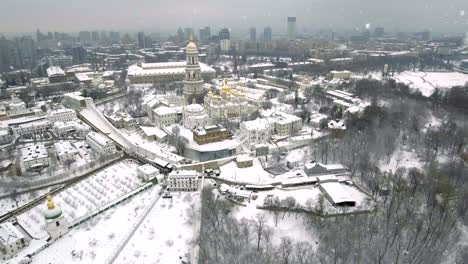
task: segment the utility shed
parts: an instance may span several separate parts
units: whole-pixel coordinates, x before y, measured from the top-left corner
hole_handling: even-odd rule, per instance
[[[335,182],[327,182],[325,183],[321,183],[319,186],[321,190],[330,202],[335,206],[356,206],[357,200],[340,185],[343,183]]]

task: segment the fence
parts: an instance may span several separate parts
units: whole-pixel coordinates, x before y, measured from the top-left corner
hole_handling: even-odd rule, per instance
[[[37,187],[43,185],[53,185],[61,183],[86,174],[115,161],[123,157],[122,155],[117,153],[106,157],[105,161],[92,163],[89,165],[78,167],[73,170],[67,170],[55,175],[47,177],[41,177],[38,179],[33,176],[10,176],[7,178],[0,180],[0,186],[7,188],[32,188]]]

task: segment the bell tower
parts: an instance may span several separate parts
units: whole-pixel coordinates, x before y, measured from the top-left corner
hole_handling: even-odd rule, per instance
[[[61,210],[58,206],[56,206],[50,195],[47,198],[47,210],[43,213],[46,221],[46,229],[50,237],[50,239],[55,240],[59,238],[68,232],[68,223]]]
[[[201,71],[200,66],[198,60],[198,49],[191,36],[189,43],[186,48],[186,63],[184,84],[183,91],[184,96],[188,104],[192,103],[195,98],[196,103],[203,103],[203,80],[201,77]]]

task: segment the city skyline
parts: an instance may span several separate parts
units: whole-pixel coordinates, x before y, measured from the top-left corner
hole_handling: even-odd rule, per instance
[[[305,1],[301,0],[289,1],[279,1],[273,6],[268,2],[261,0],[253,2],[242,0],[236,2],[236,6],[226,5],[225,1],[205,1],[201,3],[194,3],[185,0],[170,2],[165,0],[155,1],[142,0],[138,5],[121,0],[92,2],[88,0],[83,0],[78,3],[62,2],[55,0],[50,0],[38,2],[29,0],[3,2],[4,10],[24,10],[31,9],[37,12],[5,12],[0,25],[0,33],[23,32],[33,32],[38,28],[54,31],[76,32],[81,30],[106,29],[134,31],[143,30],[166,32],[172,32],[180,25],[198,28],[208,25],[217,25],[221,28],[228,27],[236,30],[247,29],[253,26],[260,27],[272,26],[275,32],[286,32],[286,16],[297,16],[297,33],[322,29],[330,29],[335,31],[348,30],[359,30],[368,23],[372,28],[383,26],[389,31],[414,31],[429,29],[435,32],[461,32],[466,31],[468,23],[468,17],[465,13],[468,8],[468,2],[460,0],[455,0],[449,5],[440,2],[436,3],[418,0],[407,3],[400,0],[395,1],[390,5],[383,7],[378,3],[367,0],[356,5],[351,2],[344,2],[339,0],[327,1]],[[418,13],[425,13],[417,19],[413,17]],[[111,11],[112,15],[105,15]],[[112,10],[108,7],[112,4]]]

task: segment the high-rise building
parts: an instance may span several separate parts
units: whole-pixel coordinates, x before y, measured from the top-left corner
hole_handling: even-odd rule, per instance
[[[14,42],[5,38],[6,37],[0,37],[0,73],[5,72],[16,69],[20,67],[20,63],[18,51]]]
[[[210,41],[211,35],[211,30],[209,26],[207,26],[205,27],[200,29],[199,32],[199,38],[201,42],[206,43]]]
[[[153,44],[151,36],[145,36],[144,47],[145,49],[149,49],[153,48]]]
[[[288,17],[287,20],[287,28],[288,40],[295,40],[296,38],[296,17]]]
[[[123,37],[122,38],[122,43],[125,44],[129,44],[133,43],[134,40],[131,37],[128,33],[125,33]]]
[[[383,37],[384,35],[384,28],[382,27],[376,27],[374,31],[374,37],[379,38]]]
[[[219,36],[220,40],[226,39],[230,39],[230,30],[227,28],[222,28],[219,33]]]
[[[194,102],[199,103],[203,103],[203,80],[201,77],[201,69],[198,60],[198,49],[196,45],[190,37],[190,41],[186,48],[186,63],[184,84],[183,91],[184,96],[189,104]]]
[[[248,39],[252,42],[256,42],[257,38],[256,28],[255,27],[251,27],[253,28],[250,28],[249,32],[250,38]]]
[[[101,39],[100,38],[99,31],[93,31],[91,34],[92,41],[96,43],[97,42]]]
[[[230,32],[228,28],[224,28],[220,30],[219,34],[221,50],[224,52],[228,52],[231,48],[231,45]]]
[[[72,48],[72,58],[73,64],[82,64],[88,61],[87,55],[87,51],[81,46],[77,46]]]
[[[271,27],[265,27],[264,30],[263,36],[263,40],[266,42],[271,42],[272,40],[272,31]]]
[[[422,32],[421,35],[422,39],[425,41],[430,41],[431,39],[431,32],[430,30],[426,30]]]
[[[24,37],[16,38],[16,46],[18,51],[20,66],[22,68],[30,68],[36,64],[36,52],[35,43],[32,37],[30,36],[22,36]]]
[[[184,41],[184,34],[183,29],[179,27],[177,31],[177,41],[180,42]]]
[[[114,44],[116,44],[120,42],[120,36],[119,32],[114,31],[110,31],[110,41]]]
[[[194,33],[193,28],[184,28],[184,40],[187,40],[194,36]]]
[[[36,40],[39,42],[44,40],[45,38],[46,40],[46,36],[42,33],[41,32],[38,28],[36,31]]]
[[[144,32],[138,32],[137,36],[138,42],[138,46],[140,49],[144,49],[145,47],[145,36]]]
[[[79,34],[79,38],[81,43],[90,43],[91,41],[91,33],[88,31],[80,31]]]
[[[108,36],[107,31],[103,30],[102,32],[101,30],[100,38],[103,40],[107,40]]]

